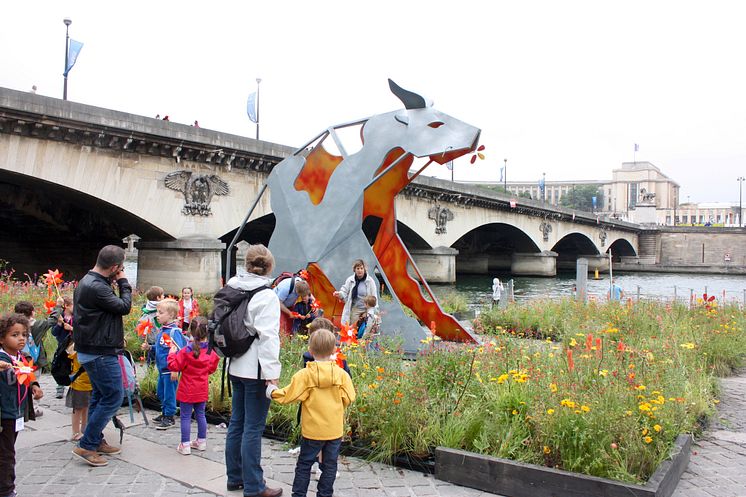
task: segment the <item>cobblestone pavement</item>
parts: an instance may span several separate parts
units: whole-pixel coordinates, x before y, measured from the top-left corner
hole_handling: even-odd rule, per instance
[[[39,405],[46,412],[39,420],[28,424],[28,429],[19,435],[17,446],[17,489],[19,496],[57,495],[72,496],[138,496],[147,497],[240,495],[240,492],[225,492],[224,455],[225,428],[210,426],[208,433],[208,449],[204,452],[194,452],[192,456],[182,456],[175,451],[180,436],[178,426],[163,432],[143,425],[141,416],[125,432],[122,455],[111,457],[109,466],[98,468],[89,467],[71,456],[70,410],[64,407],[64,400],[54,399],[54,386],[50,377],[46,375],[40,379],[46,395]],[[717,415],[706,432],[693,445],[690,463],[672,497],[746,497],[746,368],[734,376],[721,380],[721,401]],[[494,495],[440,481],[429,475],[350,457],[341,456],[335,495],[349,497],[402,497],[406,496],[487,497]],[[281,486],[289,496],[296,458],[288,452],[286,444],[264,438],[262,451],[265,476],[270,486]],[[112,444],[118,442],[117,433],[111,432],[106,436]],[[119,417],[129,425],[129,414],[124,408]],[[315,483],[312,479],[309,495],[315,494]],[[157,413],[149,412],[149,419]]]
[[[142,416],[135,413],[135,422],[125,430],[122,455],[110,457],[108,466],[96,468],[90,467],[71,455],[70,409],[64,407],[64,400],[54,398],[54,382],[48,374],[39,379],[46,396],[39,403],[45,414],[37,421],[28,423],[28,429],[19,435],[17,446],[17,492],[20,497],[46,495],[94,496],[105,495],[109,497],[128,496],[167,497],[181,495],[210,496],[220,495],[239,496],[241,492],[227,492],[224,474],[224,445],[226,429],[211,425],[208,430],[208,449],[204,452],[194,451],[191,456],[181,456],[175,449],[180,440],[179,422],[174,428],[162,431],[142,425]],[[495,495],[437,480],[433,476],[341,455],[338,476],[335,485],[335,495],[349,497],[403,497],[407,496],[488,497]],[[263,439],[262,463],[269,486],[280,486],[289,497],[296,457],[288,452],[289,447],[280,442]],[[106,432],[107,441],[118,445],[118,432]],[[118,417],[129,425],[129,412],[124,408]],[[315,480],[311,481],[309,495],[315,495]],[[148,412],[150,419],[158,413]],[[196,423],[191,430],[196,434]]]
[[[721,390],[718,412],[701,438],[697,440],[693,446],[689,465],[679,483],[672,497],[746,497],[746,369],[742,369],[734,376],[720,380]]]

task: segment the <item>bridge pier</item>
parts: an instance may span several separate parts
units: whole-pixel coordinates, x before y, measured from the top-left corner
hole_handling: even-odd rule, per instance
[[[511,270],[512,274],[518,276],[543,276],[552,277],[556,276],[556,264],[558,253],[551,251],[543,251],[539,253],[514,253],[512,257]]]
[[[432,283],[455,283],[456,279],[456,257],[460,251],[452,248],[443,246],[430,249],[414,249],[409,251],[420,272],[426,281]]]
[[[182,288],[186,286],[192,287],[195,293],[215,293],[221,286],[222,269],[221,255],[226,245],[218,240],[203,238],[184,238],[173,241],[157,242],[137,241],[138,255],[138,264],[137,279],[139,288],[146,289],[152,286],[161,286],[167,294],[179,295]]]
[[[609,272],[609,261],[607,255],[583,255],[580,257],[587,259],[588,263],[588,272],[593,273],[596,269],[600,272]]]

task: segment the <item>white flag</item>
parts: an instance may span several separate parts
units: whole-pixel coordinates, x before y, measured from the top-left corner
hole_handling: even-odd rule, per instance
[[[256,108],[257,91],[251,93],[248,97],[247,106],[247,113],[250,120],[254,123],[258,123],[258,120]]]

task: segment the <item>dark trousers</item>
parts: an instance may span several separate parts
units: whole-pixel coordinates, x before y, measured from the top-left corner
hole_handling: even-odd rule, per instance
[[[15,432],[15,427],[16,421],[13,419],[2,419],[0,426],[2,427],[2,432],[0,432],[0,496],[10,495],[15,489],[15,443],[17,436],[17,432]]]
[[[318,465],[322,472],[317,485],[317,497],[333,497],[333,486],[336,478],[338,459],[342,439],[328,440],[313,440],[303,437],[301,441],[300,452],[296,466],[294,479],[292,487],[292,497],[305,497],[310,483],[310,473],[312,465],[318,460],[318,454],[322,453],[322,462]]]

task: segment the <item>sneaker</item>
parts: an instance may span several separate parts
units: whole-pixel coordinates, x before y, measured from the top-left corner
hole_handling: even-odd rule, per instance
[[[72,451],[73,455],[81,459],[88,464],[95,467],[105,466],[109,463],[105,458],[100,455],[95,451],[84,449],[80,447],[75,447]]]
[[[163,416],[163,417],[160,422],[155,424],[155,428],[159,430],[165,430],[175,425],[175,422],[173,416]]]
[[[56,389],[56,393],[55,398],[60,399],[62,399],[64,396],[64,391],[65,387],[63,386],[57,386]]]
[[[105,439],[103,439],[96,451],[98,454],[111,455],[116,455],[121,453],[121,448],[117,447],[111,446],[107,443]]]
[[[152,419],[152,422],[157,423],[161,422],[161,421],[163,418],[164,417],[163,414],[159,414],[159,415]]]
[[[183,442],[179,444],[176,451],[183,455],[189,455],[191,454],[191,450],[190,443],[186,442]]]
[[[206,439],[196,439],[190,443],[191,448],[201,451],[205,451],[207,446],[206,441]]]
[[[43,416],[43,411],[44,410],[36,408],[34,412],[36,418],[39,418]]]

